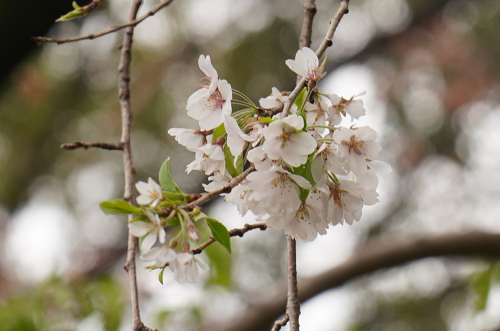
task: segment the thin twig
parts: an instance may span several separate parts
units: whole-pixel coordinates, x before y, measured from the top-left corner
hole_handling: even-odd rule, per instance
[[[120,143],[123,148],[124,176],[125,176],[124,200],[132,204],[134,201],[133,190],[134,178],[134,171],[131,148],[131,135],[130,135],[132,115],[130,101],[130,73],[131,53],[134,25],[130,25],[127,29],[122,42],[121,55],[120,62],[118,68],[119,72],[118,87],[122,126],[122,133]],[[132,331],[153,331],[142,323],[140,316],[135,258],[138,244],[137,238],[129,232],[127,256],[126,263],[124,267],[128,273],[131,297],[132,315]],[[139,9],[142,4],[142,0],[133,0],[132,6],[128,21],[133,22],[136,18]],[[129,215],[129,222],[133,217],[133,215]]]
[[[286,313],[289,318],[290,322],[290,331],[299,331],[299,326],[300,304],[298,297],[297,275],[296,266],[296,240],[287,235],[287,298]]]
[[[137,25],[149,17],[157,13],[158,11],[167,6],[175,0],[165,0],[149,11],[144,15],[138,18],[121,25],[114,26],[106,30],[93,34],[72,38],[67,38],[63,39],[42,37],[33,37],[32,39],[39,45],[49,42],[54,42],[58,44],[83,40],[91,40],[114,32],[120,30],[124,28],[133,27]]]
[[[200,206],[206,202],[216,197],[222,193],[228,193],[236,186],[244,180],[247,176],[247,175],[255,170],[255,166],[252,165],[242,173],[236,177],[231,180],[228,184],[217,190],[209,193],[205,193],[201,195],[201,197],[187,204],[179,207],[179,208],[190,210],[197,206]]]
[[[316,53],[319,59],[323,55],[327,48],[332,45],[332,39],[336,29],[339,23],[343,16],[349,12],[348,6],[349,4],[349,0],[342,0],[340,8],[330,22],[330,26],[323,41],[317,50]],[[284,103],[284,108],[282,113],[282,117],[286,117],[293,103],[301,91],[306,85],[306,78],[302,78],[295,88]]]
[[[278,331],[288,323],[289,319],[288,315],[284,314],[286,315],[282,318],[276,321],[271,331]]]
[[[300,302],[298,296],[297,272],[296,265],[296,240],[287,235],[287,294],[286,317],[290,322],[290,331],[299,331]],[[311,43],[312,27],[314,16],[316,12],[316,7],[315,0],[304,0],[304,13],[303,22],[299,39],[299,49],[306,47],[310,47]],[[297,77],[297,84],[300,84],[301,80],[306,80],[299,75]],[[273,329],[280,325],[277,320]],[[284,112],[285,114],[286,104],[285,106]]]
[[[242,228],[236,228],[229,231],[230,238],[231,237],[237,236],[242,237],[247,232],[254,229],[259,229],[263,231],[267,228],[267,227],[266,223],[258,223],[254,224],[247,224]],[[209,239],[205,242],[196,248],[191,251],[194,254],[200,254],[204,249],[216,241],[213,237],[209,237]]]
[[[310,47],[311,43],[312,29],[312,25],[314,17],[317,11],[315,0],[304,0],[304,11],[303,20],[300,37],[299,38],[299,49],[302,49],[304,47]],[[300,81],[300,76],[297,76],[297,85]]]
[[[91,148],[99,148],[109,150],[123,150],[123,147],[121,143],[115,144],[117,143],[95,142],[90,143],[75,141],[77,142],[62,144],[60,147],[63,149],[68,150],[72,150],[80,148],[86,149]]]

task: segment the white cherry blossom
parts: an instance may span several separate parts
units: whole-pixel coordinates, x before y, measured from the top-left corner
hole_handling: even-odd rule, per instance
[[[318,234],[324,235],[329,225],[324,216],[324,201],[323,203],[324,196],[321,192],[313,188],[310,192],[306,201],[300,204],[297,209],[280,213],[271,213],[262,218],[269,227],[283,229],[285,234],[289,235],[293,238],[306,242],[314,240]]]
[[[332,124],[336,125],[340,123],[340,121],[337,123],[333,123],[339,120],[337,116],[341,113],[346,117],[346,111],[351,117],[351,121],[360,117],[366,115],[366,111],[363,105],[363,101],[359,99],[353,99],[363,95],[367,92],[363,92],[348,99],[345,99],[335,94],[329,94],[329,98],[332,104],[331,108],[333,108],[331,111],[332,117]]]
[[[305,77],[309,81],[318,81],[326,75],[326,72],[323,72],[323,68],[319,67],[319,62],[318,58],[315,53],[309,47],[304,47],[296,52],[295,60],[289,59],[285,62],[290,69],[299,75]]]
[[[347,175],[348,171],[344,168],[340,159],[337,154],[337,144],[322,144],[316,153],[312,162],[311,167],[313,177],[316,182],[324,181],[329,172],[339,175]]]
[[[292,211],[297,209],[301,202],[299,198],[299,192],[298,185],[306,189],[310,189],[311,185],[305,178],[291,173],[277,166],[272,166],[269,171],[254,171],[247,176],[248,183],[247,186],[255,192],[254,199],[258,201],[267,212],[279,212],[283,210],[287,210]]]
[[[208,132],[206,131],[190,129],[182,128],[172,128],[168,130],[168,134],[175,137],[175,140],[181,145],[186,147],[189,151],[194,152],[201,147],[207,143],[207,138]]]
[[[367,170],[368,160],[374,160],[380,158],[381,148],[379,143],[374,140],[379,136],[374,130],[368,127],[362,127],[349,129],[342,127],[333,132],[332,137],[333,141],[338,145],[338,155],[348,170],[349,168],[355,175],[360,175]]]
[[[171,269],[174,273],[174,279],[178,282],[182,282],[186,279],[188,282],[193,283],[198,281],[199,277],[199,271],[198,266],[205,270],[209,270],[209,266],[196,256],[189,252],[179,252],[177,255],[177,259],[173,260],[169,265]]]
[[[202,88],[189,97],[186,109],[188,110],[187,115],[199,121],[200,128],[203,130],[209,130],[214,129],[224,122],[224,114],[231,115],[231,108],[232,92],[231,85],[225,80],[219,80],[217,84],[217,89],[213,92],[211,92],[207,89],[203,90]]]
[[[291,166],[297,167],[305,163],[309,154],[313,153],[317,146],[316,140],[311,135],[306,132],[300,131],[304,126],[304,121],[302,117],[294,114],[283,119],[279,119],[272,122],[263,132],[265,139],[263,146],[264,150],[272,161],[282,159]]]
[[[215,143],[211,143],[204,146],[196,151],[195,160],[186,166],[186,172],[189,173],[193,170],[203,171],[207,175],[211,175],[213,174],[218,177],[222,177],[226,174],[224,152],[222,148],[219,144]]]
[[[288,96],[282,95],[282,94],[275,86],[274,88],[273,86],[271,95],[265,98],[260,98],[259,101],[261,107],[265,109],[270,109],[275,108],[279,106],[285,102],[288,98]]]
[[[137,203],[141,205],[145,205],[150,204],[155,208],[163,197],[162,194],[162,187],[158,184],[150,177],[148,179],[148,183],[140,181],[136,184],[136,189],[140,194],[137,198]]]
[[[159,216],[148,211],[145,211],[145,215],[148,217],[149,221],[136,221],[128,224],[129,229],[132,234],[137,237],[141,237],[145,236],[141,244],[140,248],[143,253],[148,253],[153,245],[155,245],[157,238],[162,245],[165,241],[166,234],[164,229],[161,223]]]
[[[354,221],[359,221],[362,215],[362,211],[363,205],[372,205],[378,202],[378,194],[373,190],[367,190],[359,183],[346,180],[339,180],[339,183],[329,183],[327,192],[328,198],[327,215],[332,225],[343,224],[344,221],[351,225]]]
[[[209,87],[203,86],[207,89],[209,94],[213,93],[216,90],[218,81],[218,74],[211,62],[210,56],[208,55],[205,57],[204,55],[200,55],[198,62],[200,69],[204,72],[206,76],[205,79],[207,79],[210,83]]]
[[[150,261],[154,260],[156,266],[161,267],[165,266],[168,263],[175,260],[177,257],[177,252],[168,246],[166,245],[160,245],[162,246],[155,247],[151,249],[146,253],[142,253],[140,257],[142,261]]]

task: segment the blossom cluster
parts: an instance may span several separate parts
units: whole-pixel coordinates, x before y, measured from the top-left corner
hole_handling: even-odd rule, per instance
[[[381,156],[381,145],[376,141],[377,133],[370,127],[352,125],[348,127],[339,126],[343,117],[349,117],[353,121],[366,114],[363,102],[359,97],[365,93],[348,98],[318,91],[317,82],[325,76],[324,61],[320,66],[318,56],[310,49],[306,47],[298,51],[294,60],[287,60],[286,64],[293,71],[306,79],[308,83],[286,113],[280,112],[290,100],[289,93],[273,88],[271,95],[260,99],[258,107],[242,93],[233,89],[226,80],[220,79],[208,56],[201,55],[198,62],[205,76],[199,89],[190,96],[187,102],[187,114],[199,122],[199,129],[173,128],[168,131],[179,143],[195,154],[195,159],[187,167],[186,172],[202,171],[209,176],[210,184],[204,185],[206,192],[212,192],[228,185],[231,179],[241,174],[246,165],[252,164],[256,169],[228,193],[223,193],[225,200],[236,205],[242,216],[250,210],[259,221],[265,221],[269,227],[283,229],[286,234],[304,241],[311,241],[319,234],[325,234],[328,226],[361,220],[363,205],[372,205],[378,202],[378,178],[375,171],[389,171],[390,167],[377,159]],[[158,232],[158,239],[161,243],[162,234]],[[152,196],[150,203],[156,203]]]

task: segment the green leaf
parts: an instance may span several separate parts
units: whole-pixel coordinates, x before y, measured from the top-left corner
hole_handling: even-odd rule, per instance
[[[217,139],[227,133],[226,132],[224,125],[225,124],[222,124],[215,129],[214,129],[212,141],[214,141],[214,143]]]
[[[163,164],[162,165],[159,174],[159,178],[160,184],[164,190],[165,188],[166,192],[177,193],[185,195],[180,189],[177,185],[171,174],[169,167],[170,158],[167,158]]]
[[[477,311],[481,311],[485,309],[490,289],[492,274],[493,269],[491,265],[485,270],[480,272],[476,275],[472,281],[472,285],[473,289],[477,296],[475,302],[475,306]]]
[[[146,215],[142,214],[139,215],[135,217],[127,223],[132,223],[138,221],[145,221],[149,218]]]
[[[229,147],[225,143],[223,150],[224,150],[225,160],[225,166],[231,176],[234,177],[238,176],[241,172],[238,172],[234,165],[234,157],[231,153]]]
[[[177,216],[176,216],[172,218],[167,221],[165,225],[168,226],[175,226],[180,225],[180,222]]]
[[[163,268],[159,274],[158,278],[160,283],[163,285],[163,275],[165,268]]]
[[[74,10],[62,16],[58,19],[57,18],[56,22],[67,21],[83,16],[87,14],[86,7],[81,7],[75,2],[77,1],[73,1],[72,5],[74,9]]]
[[[124,200],[120,200],[116,199],[118,200],[106,201],[100,203],[100,208],[107,214],[120,214],[124,215],[133,214],[140,214],[142,210],[137,207],[131,205],[125,201]]]
[[[294,103],[298,108],[298,109],[302,109],[301,108],[304,102],[304,100],[307,94],[307,87],[304,87],[295,100]]]
[[[221,244],[222,246],[226,248],[229,253],[231,253],[230,235],[227,229],[223,224],[216,220],[212,218],[206,218],[206,220],[207,224],[211,230],[213,236],[215,240]]]
[[[299,176],[303,177],[307,180],[308,180],[312,187],[314,187],[316,183],[313,177],[312,172],[312,164],[314,153],[310,154],[306,163],[298,167],[294,168],[291,172],[292,173]],[[299,197],[303,203],[306,200],[310,190],[305,189],[297,185],[299,188],[300,193]]]

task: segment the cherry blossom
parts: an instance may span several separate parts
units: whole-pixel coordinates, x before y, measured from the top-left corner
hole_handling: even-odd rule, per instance
[[[177,259],[177,252],[170,247],[166,245],[160,245],[162,246],[155,247],[151,249],[146,253],[143,252],[140,258],[144,261],[150,261],[154,260],[157,267],[163,267],[168,263]]]
[[[368,160],[374,160],[380,158],[381,148],[379,143],[375,141],[378,135],[374,130],[368,127],[351,128],[351,129],[341,127],[333,132],[332,138],[338,146],[338,154],[341,159],[348,170],[350,169],[354,174],[359,175],[367,170]]]
[[[323,235],[327,233],[328,223],[325,218],[323,213],[324,207],[324,195],[319,191],[313,188],[310,192],[305,202],[300,203],[297,209],[293,210],[287,210],[283,213],[271,213],[262,218],[269,227],[283,229],[285,234],[305,242],[314,240],[317,236],[319,234]]]
[[[263,146],[264,150],[270,159],[275,160],[283,159],[287,163],[294,167],[297,167],[306,162],[309,154],[313,153],[317,146],[316,140],[311,135],[306,132],[300,131],[304,126],[304,122],[303,117],[293,114],[285,118],[273,121],[263,132],[265,139]]]
[[[367,190],[359,183],[346,180],[341,180],[337,183],[328,183],[328,199],[327,214],[332,226],[339,223],[343,225],[344,219],[348,224],[352,224],[354,220],[359,221],[362,215],[362,211],[363,205],[372,205],[378,202],[378,194],[373,190]]]
[[[260,202],[261,205],[266,211],[277,212],[284,210],[292,211],[297,209],[301,202],[299,198],[299,192],[298,185],[306,189],[310,189],[311,185],[306,179],[300,176],[292,174],[288,171],[276,166],[272,166],[269,171],[257,171],[250,173],[247,177],[248,182],[247,186],[255,192],[254,199]]]
[[[211,93],[208,89],[203,90],[203,89],[196,91],[188,100],[187,108],[189,116],[199,121],[200,128],[203,130],[209,130],[214,129],[223,123],[225,114],[230,115],[231,111],[232,89],[230,84],[225,80],[219,80],[217,84],[217,89]]]
[[[168,130],[168,134],[175,137],[176,141],[190,151],[193,152],[200,148],[207,143],[207,135],[212,131],[206,131],[190,129],[180,128],[172,128]]]
[[[336,119],[333,121],[337,121],[335,115],[342,113],[345,117],[347,112],[351,117],[351,122],[355,119],[359,119],[359,117],[366,115],[366,111],[363,106],[363,101],[358,99],[357,101],[353,99],[365,94],[367,92],[363,92],[348,99],[345,99],[334,94],[329,94],[329,98],[332,104],[331,108],[335,109],[331,112],[335,114],[331,119]],[[338,123],[331,123],[334,125],[340,124],[340,120]]]
[[[174,279],[178,282],[183,282],[185,278],[188,282],[193,283],[198,281],[199,277],[199,271],[198,266],[205,270],[205,271],[209,270],[209,266],[196,256],[189,252],[179,252],[176,259],[170,262],[169,266],[174,273]]]
[[[137,203],[141,205],[151,204],[155,208],[163,197],[162,194],[162,187],[158,184],[150,177],[148,179],[148,183],[140,181],[136,184],[136,189],[140,194],[137,198]]]
[[[303,47],[302,50],[297,51],[296,56],[294,60],[289,59],[285,61],[286,65],[293,71],[299,75],[305,77],[309,81],[318,81],[326,75],[326,72],[323,72],[323,68],[319,66],[319,62],[318,58],[315,53],[311,49],[307,47]]]
[[[151,248],[156,242],[157,239],[163,244],[165,241],[166,234],[158,215],[152,213],[148,211],[145,211],[145,214],[148,218],[149,222],[143,221],[136,221],[128,224],[129,229],[132,234],[137,237],[145,236],[141,244],[141,251],[144,253],[148,253]]]

